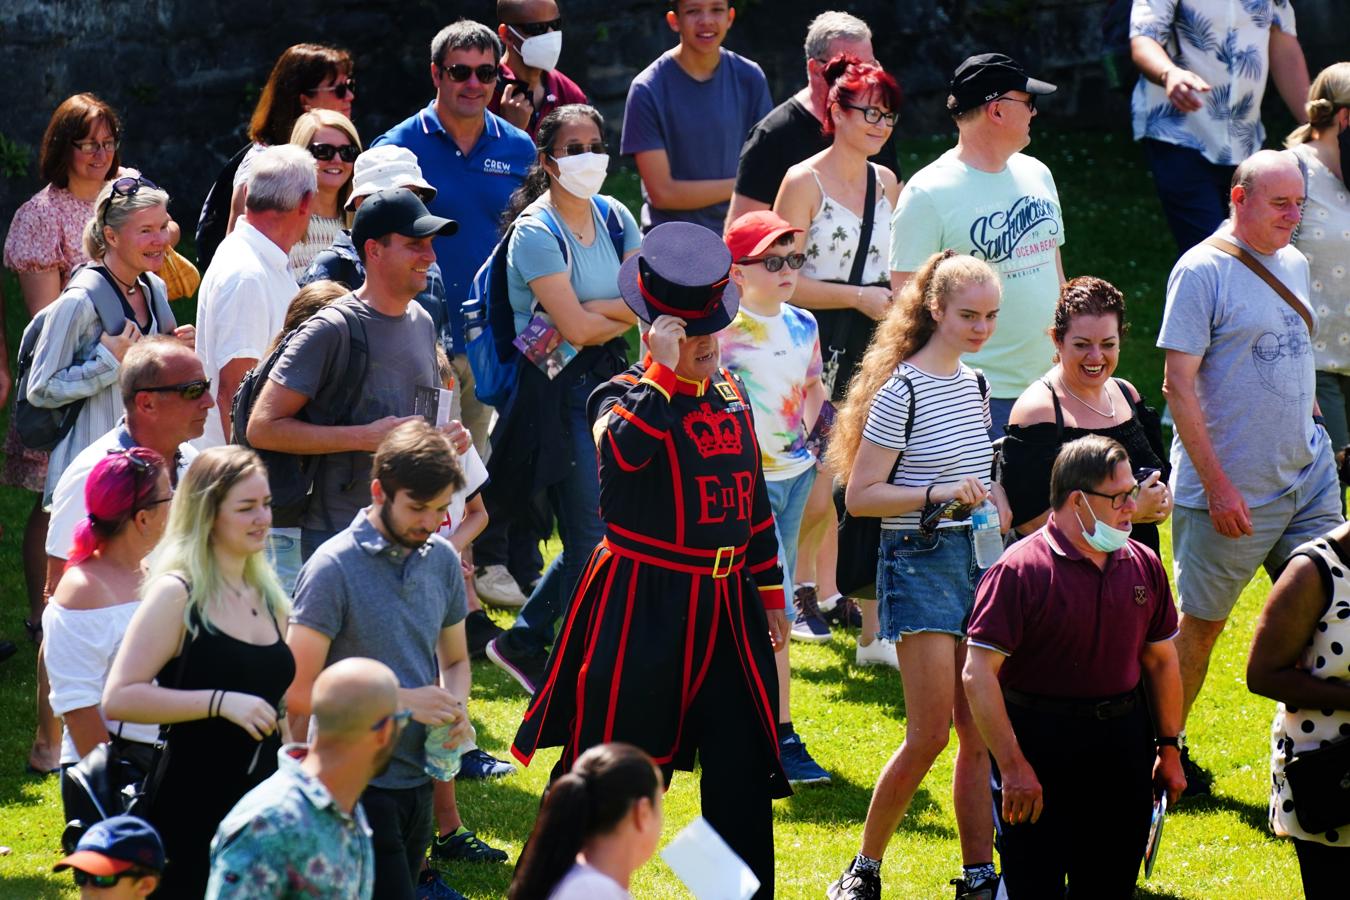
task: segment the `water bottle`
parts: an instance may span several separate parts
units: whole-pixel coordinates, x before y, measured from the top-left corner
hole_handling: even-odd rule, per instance
[[[1000,531],[1000,520],[997,508],[990,498],[986,497],[980,505],[976,507],[971,516],[975,558],[977,566],[982,569],[990,567],[997,561],[1003,550],[1003,540]]]
[[[424,772],[438,781],[453,781],[459,772],[461,760],[464,750],[460,745],[449,749],[444,745],[449,738],[452,724],[448,723],[426,727]]]
[[[465,327],[466,339],[472,341],[482,334],[486,324],[486,310],[480,297],[464,303],[461,308]]]

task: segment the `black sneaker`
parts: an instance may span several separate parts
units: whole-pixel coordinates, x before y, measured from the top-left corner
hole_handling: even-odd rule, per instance
[[[1180,752],[1180,760],[1184,774],[1187,780],[1187,785],[1182,797],[1206,796],[1210,795],[1213,776],[1190,757],[1188,747],[1183,747]]]
[[[516,770],[511,763],[495,758],[479,747],[462,754],[459,773],[456,778],[475,780],[503,777],[513,774]]]
[[[831,603],[824,601],[819,601],[818,606],[825,621],[831,626],[849,629],[860,629],[862,625],[862,615],[859,606],[853,599],[846,597],[838,597]]]
[[[842,873],[838,880],[829,887],[826,895],[829,900],[881,900],[881,881],[879,873],[855,872],[851,864],[849,869]]]
[[[518,647],[512,631],[508,630],[486,644],[485,653],[489,660],[513,677],[528,694],[534,695],[546,677],[547,654]]]
[[[488,643],[503,633],[504,629],[496,625],[484,610],[480,609],[468,613],[464,621],[468,651],[471,659],[485,659],[485,649]]]
[[[430,853],[432,860],[439,862],[489,862],[493,863],[506,862],[509,856],[505,851],[492,847],[484,842],[471,831],[462,827],[454,834],[442,836],[438,835],[433,841]]]
[[[948,883],[955,886],[955,900],[993,900],[997,895],[1000,880],[997,876],[991,879],[982,880],[977,887],[970,887],[963,877],[953,879]]]

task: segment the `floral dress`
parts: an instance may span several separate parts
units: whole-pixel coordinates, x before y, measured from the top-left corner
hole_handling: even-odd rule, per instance
[[[811,172],[821,193],[821,204],[809,226],[804,250],[807,260],[802,275],[818,280],[843,283],[848,281],[859,242],[862,224],[861,217],[826,192],[813,168]],[[878,183],[872,232],[861,282],[867,285],[885,283],[889,277],[889,251],[892,210],[891,203]]]

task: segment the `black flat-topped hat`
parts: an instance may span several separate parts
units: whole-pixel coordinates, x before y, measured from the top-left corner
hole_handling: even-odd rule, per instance
[[[640,251],[622,264],[618,279],[620,292],[625,302],[643,322],[650,323],[661,315],[676,316],[686,321],[685,333],[690,337],[712,334],[726,328],[739,309],[739,289],[730,279],[731,255],[721,237],[706,227],[690,223],[670,222],[655,227],[645,236]]]

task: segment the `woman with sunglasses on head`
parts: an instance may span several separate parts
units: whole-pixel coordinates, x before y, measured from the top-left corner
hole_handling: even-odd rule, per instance
[[[1001,487],[991,481],[990,405],[984,376],[966,365],[961,357],[979,350],[994,332],[1002,296],[999,277],[987,263],[949,250],[930,257],[915,273],[878,327],[838,414],[826,456],[829,468],[846,482],[845,500],[850,515],[883,518],[876,580],[881,637],[894,643],[906,705],[905,741],[884,765],[874,789],[857,857],[828,891],[831,900],[877,900],[881,895],[880,869],[883,855],[921,784],[947,743],[954,722],[959,742],[952,796],[964,864],[956,896],[992,900],[997,881],[994,868],[989,757],[959,683],[966,654],[965,633],[982,570],[977,566],[971,512],[989,497],[998,509],[1002,531],[1011,519]]]
[[[152,450],[139,447],[109,454],[96,464],[84,486],[87,517],[77,525],[64,574],[44,613],[45,658],[50,680],[52,710],[63,719],[64,731],[60,761],[63,769],[79,761],[100,743],[109,741],[143,774],[148,771],[158,730],[153,724],[127,724],[105,720],[101,710],[101,699],[114,655],[139,604],[144,559],[163,535],[172,493],[166,461]],[[64,820],[74,818],[69,808]]]
[[[563,540],[563,548],[534,589],[516,626],[487,645],[487,655],[531,692],[542,671],[553,630],[589,556],[604,533],[599,514],[599,480],[586,406],[592,391],[627,367],[624,336],[637,320],[619,295],[618,275],[621,262],[638,251],[642,236],[630,211],[614,198],[598,195],[607,173],[608,158],[601,115],[591,106],[572,104],[553,111],[541,121],[536,134],[537,162],[513,197],[502,220],[511,223],[507,249],[507,286],[518,336],[544,322],[577,352],[554,378],[546,373],[547,360],[520,363],[517,397],[492,432],[493,445],[502,448],[487,463],[498,488],[490,488],[489,505],[523,508],[539,491],[547,491]],[[507,499],[507,486],[519,492]]]
[[[829,148],[788,169],[773,209],[795,227],[805,230],[798,243],[807,258],[791,302],[812,312],[818,321],[824,370],[821,376],[832,402],[841,402],[876,325],[890,307],[888,255],[891,216],[901,187],[893,171],[868,162],[889,139],[896,124],[902,96],[896,80],[875,63],[867,63],[843,53],[825,65],[823,76],[829,88],[823,132],[833,137]],[[802,519],[798,565],[794,638],[816,641],[829,634],[821,611],[848,626],[862,626],[855,656],[859,665],[894,665],[894,648],[873,638],[877,631],[876,602],[864,599],[860,612],[835,589],[836,513],[831,499],[832,479],[817,478]],[[869,214],[872,222],[868,236],[861,234]]]
[[[307,149],[316,160],[317,190],[311,202],[310,224],[305,236],[290,249],[288,265],[291,275],[299,281],[317,255],[330,247],[340,231],[350,223],[344,207],[352,191],[354,161],[362,151],[361,141],[355,127],[345,115],[326,109],[317,109],[305,113],[297,119],[290,137],[290,143]]]
[[[267,147],[290,142],[296,122],[306,112],[322,109],[336,111],[350,121],[356,92],[356,81],[352,74],[353,62],[348,51],[325,45],[302,43],[290,47],[278,58],[260,95],[249,124],[248,134],[252,144],[239,162],[233,176],[233,188],[225,233],[229,233],[237,220],[244,212],[247,179],[253,157]]]
[[[209,845],[219,823],[241,797],[275,771],[281,740],[281,702],[294,676],[294,659],[284,640],[289,601],[267,559],[265,546],[272,515],[266,470],[254,452],[232,445],[205,450],[192,462],[174,497],[165,534],[151,557],[140,608],[136,611],[114,662],[103,697],[105,714],[127,722],[163,723],[167,728],[166,760],[149,801],[147,817],[164,838],[169,865],[157,898],[202,898],[208,880]]]

